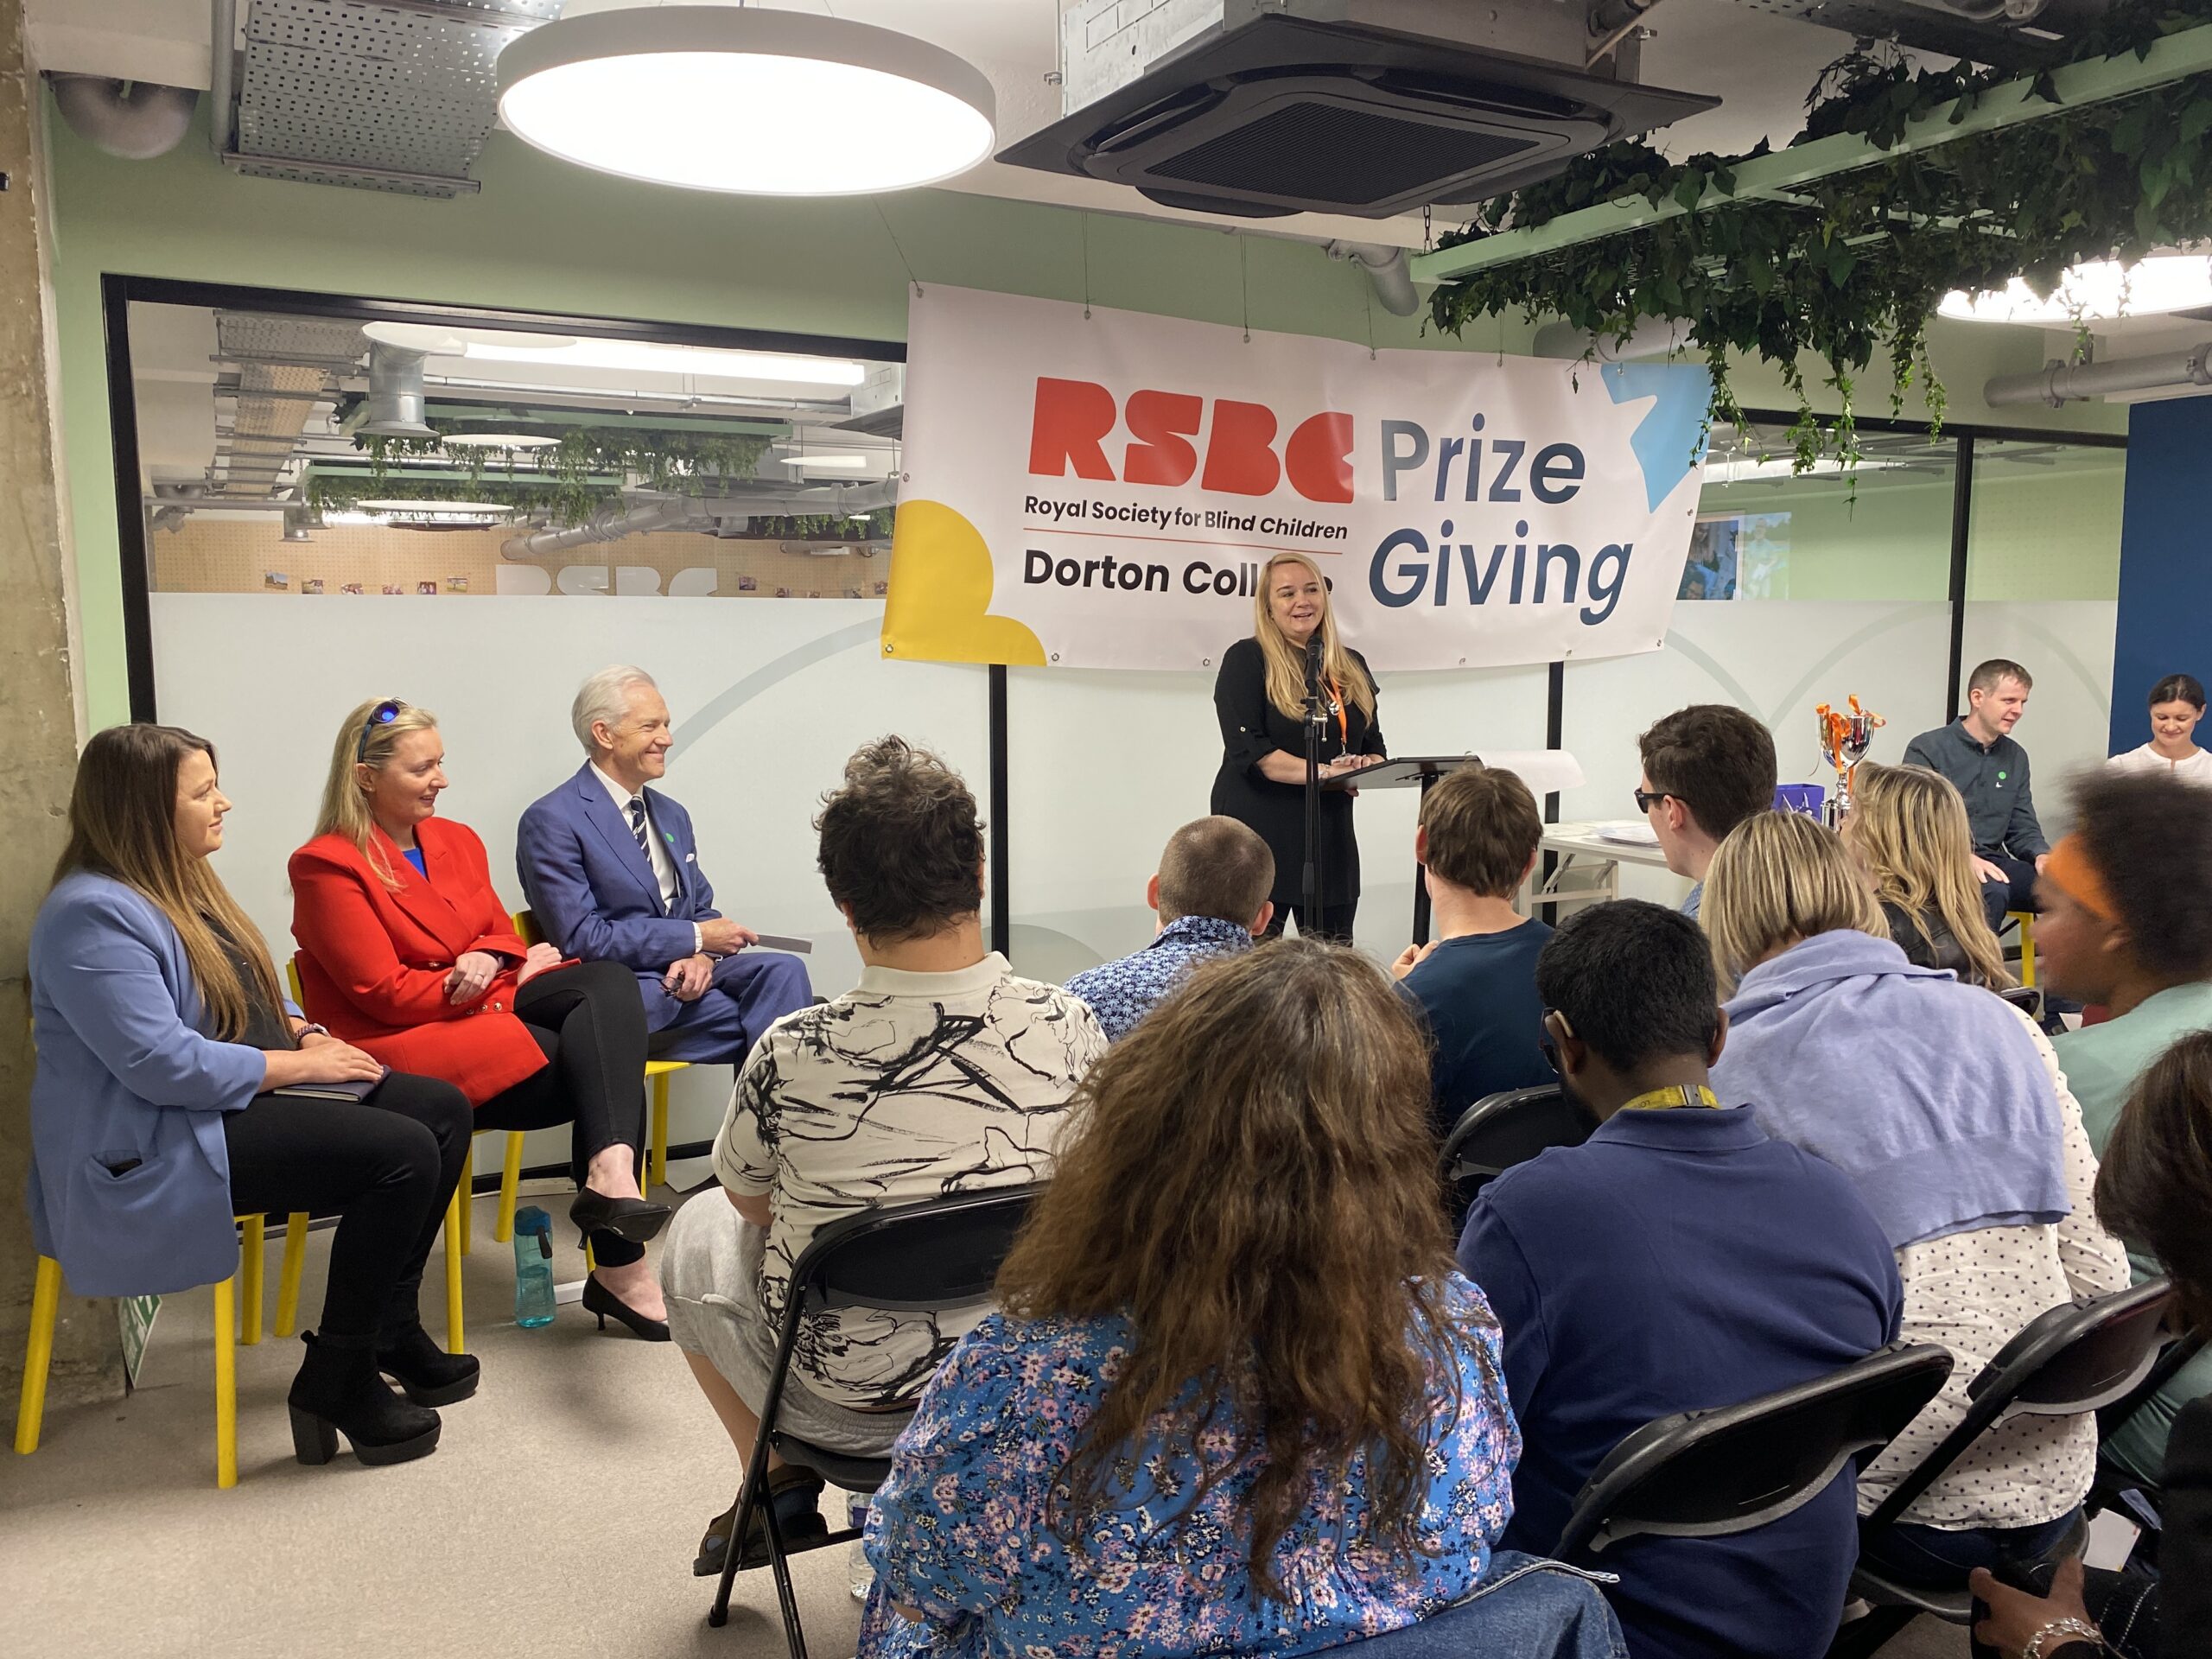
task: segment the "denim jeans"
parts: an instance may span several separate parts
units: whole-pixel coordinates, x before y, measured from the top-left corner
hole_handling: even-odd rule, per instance
[[[1625,1640],[1598,1585],[1611,1580],[1611,1574],[1595,1573],[1513,1551],[1495,1551],[1488,1577],[1466,1599],[1411,1626],[1359,1643],[1357,1659],[1467,1659],[1470,1655],[1493,1654],[1520,1659],[1629,1659]],[[1352,1659],[1349,1647],[1331,1650]]]
[[[1912,1586],[1944,1589],[1963,1588],[1968,1573],[1979,1567],[1999,1573],[2010,1563],[2032,1563],[2063,1540],[2076,1521],[2079,1511],[2072,1511],[2050,1522],[2014,1529],[1949,1529],[1904,1522],[1862,1541],[1860,1561],[1887,1576]]]

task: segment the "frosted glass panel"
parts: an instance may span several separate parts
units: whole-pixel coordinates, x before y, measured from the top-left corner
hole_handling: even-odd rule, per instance
[[[1775,734],[1781,780],[1831,782],[1820,757],[1814,710],[1821,702],[1840,704],[1852,693],[1889,721],[1871,753],[1877,760],[1896,761],[1912,734],[1940,721],[1948,652],[1948,607],[1942,604],[1789,601],[1753,604],[1678,605],[1664,650],[1643,655],[1568,664],[1565,671],[1563,743],[1581,762],[1587,783],[1561,798],[1563,821],[1634,817],[1632,794],[1641,772],[1636,737],[1659,716],[1695,702],[1730,703],[1758,715]],[[1622,894],[1679,904],[1689,882],[1657,868],[1621,865]]]
[[[980,667],[885,663],[878,654],[880,602],[826,600],[805,605],[739,605],[660,598],[580,603],[572,598],[248,595],[154,593],[151,608],[159,715],[207,736],[220,751],[224,790],[237,803],[217,868],[283,958],[292,950],[286,859],[310,834],[337,724],[355,704],[375,695],[401,696],[440,715],[451,785],[441,810],[481,836],[502,901],[520,906],[513,842],[521,810],[582,764],[568,719],[580,681],[612,661],[633,661],[656,675],[674,715],[677,741],[665,788],[691,811],[719,909],[752,927],[814,940],[810,966],[817,990],[833,995],[855,982],[859,958],[817,872],[812,817],[855,747],[888,730],[938,750],[982,798],[988,780],[985,671]],[[731,1080],[725,1068],[695,1067],[673,1080],[671,1140],[705,1139],[719,1122]],[[533,1136],[531,1165],[564,1160],[565,1131]]]
[[[1014,955],[1022,971],[1057,982],[1099,961],[1140,948],[1154,929],[1142,894],[1168,835],[1206,811],[1222,750],[1212,705],[1212,675],[1014,670],[1008,672]],[[1384,676],[1378,716],[1392,753],[1404,754],[1543,747],[1546,670],[1537,667]],[[1395,956],[1410,937],[1415,791],[1367,791],[1356,808],[1364,886],[1357,932],[1359,944],[1380,955]]]

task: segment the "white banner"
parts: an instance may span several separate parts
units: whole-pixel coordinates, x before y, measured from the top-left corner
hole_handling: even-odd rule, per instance
[[[1201,669],[1253,628],[1257,574],[1275,551],[1307,553],[1329,579],[1342,632],[1379,671],[1514,664],[1650,652],[1661,644],[1681,578],[1700,489],[1709,377],[1700,365],[1606,365],[1452,351],[1370,351],[1355,344],[1100,308],[933,285],[912,301],[903,483],[882,640],[887,658],[1082,667]]]

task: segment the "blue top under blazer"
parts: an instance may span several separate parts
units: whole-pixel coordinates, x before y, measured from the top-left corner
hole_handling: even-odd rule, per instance
[[[251,1046],[216,1040],[178,932],[160,909],[129,885],[81,870],[65,877],[47,897],[34,924],[29,955],[36,1065],[30,1096],[33,1153],[27,1197],[36,1249],[58,1260],[73,1292],[86,1296],[172,1294],[232,1276],[238,1262],[221,1114],[246,1107],[263,1086],[265,1057]]]

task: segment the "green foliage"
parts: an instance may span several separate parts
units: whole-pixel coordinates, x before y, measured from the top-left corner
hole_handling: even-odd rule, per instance
[[[765,538],[812,540],[839,537],[858,540],[887,540],[892,533],[893,510],[886,507],[849,519],[831,515],[804,515],[755,518],[752,522],[751,535]]]
[[[564,528],[586,524],[601,509],[619,503],[623,487],[667,493],[690,478],[751,478],[772,440],[766,435],[667,429],[566,427],[556,448],[496,451],[473,445],[446,446],[445,437],[480,432],[515,432],[518,423],[440,419],[431,421],[441,435],[432,439],[358,435],[354,442],[371,460],[367,476],[312,472],[308,493],[312,505],[340,508],[392,493],[396,485],[391,463],[394,458],[442,460],[468,475],[467,485],[405,480],[408,499],[486,500],[513,505],[520,512],[546,513],[553,524]]]
[[[1713,419],[1741,418],[1727,372],[1731,353],[1753,354],[1778,367],[1798,406],[1789,436],[1800,470],[1828,448],[1855,462],[1854,378],[1881,348],[1890,359],[1892,413],[1916,383],[1940,426],[1944,397],[1927,358],[1925,323],[1947,290],[2001,288],[2016,275],[2047,295],[2069,264],[2094,258],[2137,259],[2157,247],[2212,237],[2212,77],[2200,76],[2126,99],[2053,113],[1917,153],[1901,154],[1798,187],[1787,200],[1719,200],[1695,211],[1709,194],[1732,195],[1739,158],[1698,155],[1677,165],[1643,143],[1624,143],[1580,159],[1556,178],[1480,206],[1465,228],[1440,238],[1446,247],[1538,225],[1583,207],[1639,197],[1654,207],[1671,198],[1694,212],[1445,283],[1432,296],[1433,321],[1455,336],[1471,319],[1516,311],[1533,320],[1553,314],[1600,339],[1624,340],[1646,318],[1688,321],[1714,379]],[[1858,50],[1830,67],[1813,91],[1801,143],[1845,132],[1892,149],[1911,120],[1955,99],[1955,124],[1987,89],[2017,77],[1995,72],[1916,70],[1892,52]],[[2120,0],[2100,28],[2069,41],[2069,60],[2147,51],[2161,36],[2212,22],[2212,0]],[[1842,410],[1828,427],[1814,413],[1800,359],[1821,359]],[[2054,98],[2047,70],[2033,95]]]

